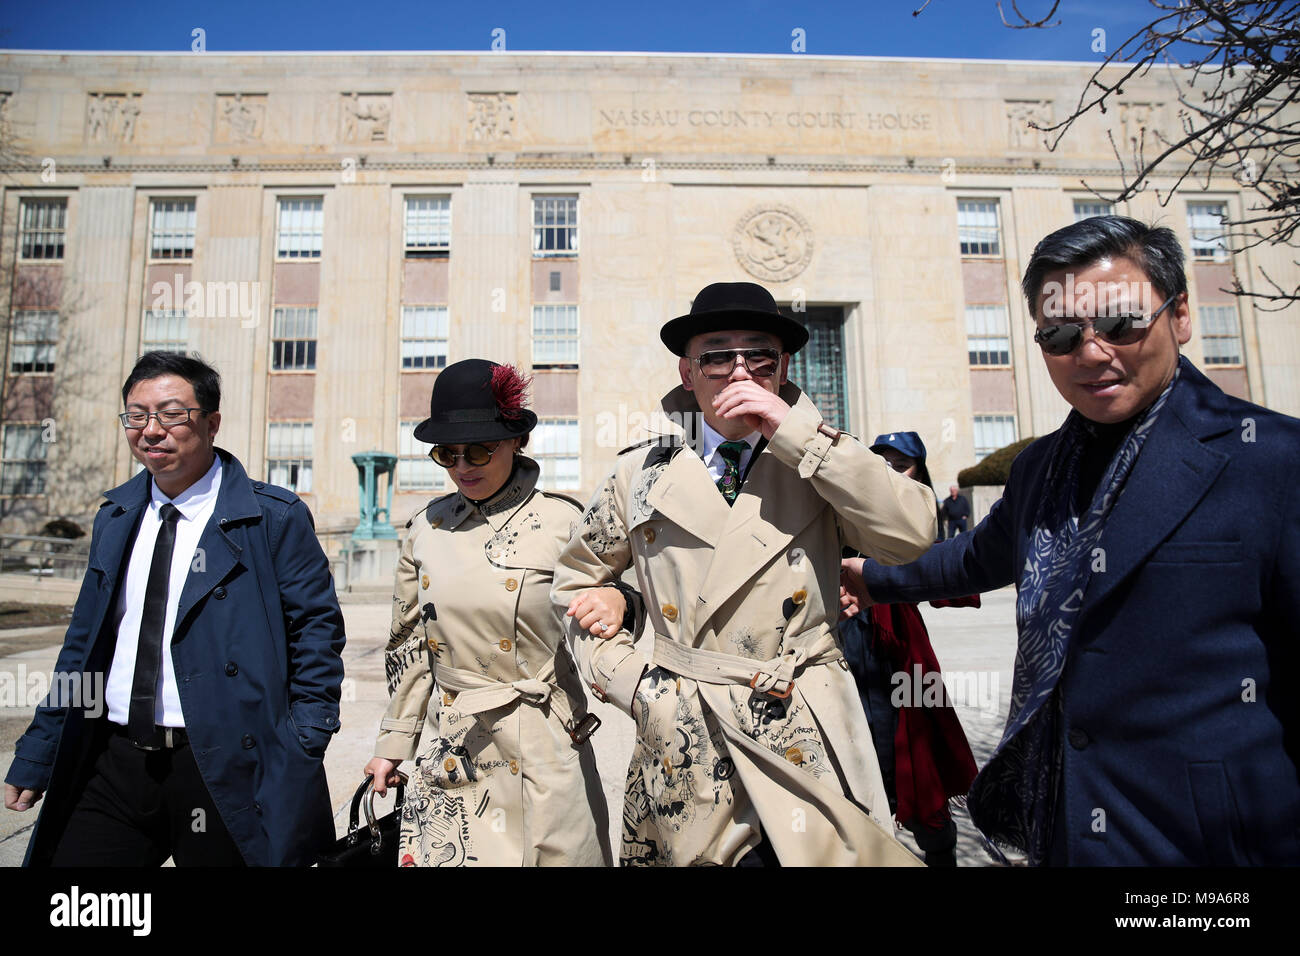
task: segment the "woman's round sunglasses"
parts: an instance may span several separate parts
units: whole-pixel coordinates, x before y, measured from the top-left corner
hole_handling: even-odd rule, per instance
[[[456,453],[451,450],[452,446],[442,445],[436,445],[429,451],[429,457],[440,466],[449,469],[453,467],[458,459],[463,458],[470,466],[479,466],[486,465],[503,442],[499,441],[490,446],[480,443],[474,443],[467,445],[462,453]]]
[[[1070,354],[1083,342],[1085,326],[1091,325],[1096,335],[1110,344],[1122,346],[1133,344],[1141,340],[1153,322],[1178,297],[1175,293],[1148,317],[1130,314],[1098,317],[1080,322],[1068,322],[1041,327],[1035,332],[1034,339],[1046,354],[1058,356]]]

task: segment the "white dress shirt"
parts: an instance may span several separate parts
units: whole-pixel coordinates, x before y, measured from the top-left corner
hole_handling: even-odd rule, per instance
[[[106,693],[109,720],[120,725],[127,725],[142,618],[153,551],[161,523],[160,510],[169,501],[181,513],[177,520],[166,608],[162,661],[156,693],[155,724],[168,727],[185,727],[170,648],[180,597],[195,558],[199,540],[213,513],[221,482],[222,470],[220,457],[214,454],[214,463],[206,474],[174,499],[169,499],[150,477],[151,501],[142,518],[132,549],[126,575],[116,607],[117,641],[107,680]]]
[[[725,457],[717,453],[718,446],[729,440],[714,430],[701,415],[700,422],[702,428],[701,433],[700,454],[715,482],[721,479],[725,471]],[[742,451],[739,463],[739,472],[743,479],[756,447],[762,436],[761,431],[756,430],[740,439],[748,443],[748,450]]]

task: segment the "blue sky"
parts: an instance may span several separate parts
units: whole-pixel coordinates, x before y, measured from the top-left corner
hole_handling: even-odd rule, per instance
[[[639,51],[772,54],[792,52],[792,31],[802,29],[807,54],[1078,60],[1096,62],[1104,57],[1093,50],[1095,30],[1102,29],[1111,50],[1148,21],[1151,8],[1141,0],[1063,0],[1051,30],[1010,30],[1002,25],[994,0],[932,0],[918,17],[911,14],[924,0],[878,0],[818,3],[739,2],[610,0],[446,3],[430,0],[282,2],[278,0],[228,0],[222,3],[79,0],[2,0],[0,15],[0,49],[189,51],[193,28],[203,28],[208,52],[260,50],[489,50],[495,28],[503,29],[507,50]],[[1041,15],[1051,7],[1051,0],[1018,0],[1026,15]]]

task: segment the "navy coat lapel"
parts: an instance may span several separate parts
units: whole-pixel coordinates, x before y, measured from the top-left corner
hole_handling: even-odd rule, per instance
[[[243,548],[229,532],[231,528],[248,520],[261,517],[261,511],[255,498],[247,475],[238,461],[222,449],[216,449],[222,460],[222,481],[211,517],[201,536],[178,603],[176,618],[176,636],[182,635],[181,626],[187,615],[210,591],[227,578],[237,566],[244,566],[241,559]]]
[[[1140,453],[1127,482],[1106,523],[1099,543],[1105,570],[1093,570],[1084,599],[1084,613],[1098,605],[1154,552],[1201,502],[1227,463],[1227,456],[1206,447],[1202,440],[1236,427],[1225,416],[1216,399],[1220,393],[1185,358],[1180,360],[1180,380]]]

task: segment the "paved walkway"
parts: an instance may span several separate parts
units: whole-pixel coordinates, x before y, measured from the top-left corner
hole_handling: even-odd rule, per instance
[[[984,596],[983,608],[921,608],[978,764],[983,765],[999,739],[1005,719],[1015,650],[1014,590],[1007,589]],[[343,686],[342,729],[328,749],[325,764],[340,834],[345,828],[348,801],[361,778],[361,770],[372,754],[374,735],[387,704],[382,650],[388,633],[390,607],[385,604],[343,604],[348,640],[344,653],[346,679]],[[63,634],[59,628],[0,632],[0,738],[5,746],[0,758],[5,771],[12,760],[12,744],[25,728],[32,710],[17,687],[18,680],[41,671],[49,678]],[[634,723],[611,706],[591,701],[604,724],[592,739],[610,809],[612,842],[617,852],[624,780],[633,745]],[[0,808],[0,866],[20,865],[35,818],[34,811],[19,813]],[[987,865],[989,861],[964,811],[956,811],[959,828],[958,858],[961,865]],[[18,691],[16,696],[3,696],[6,681]],[[899,837],[916,850],[905,830]]]

